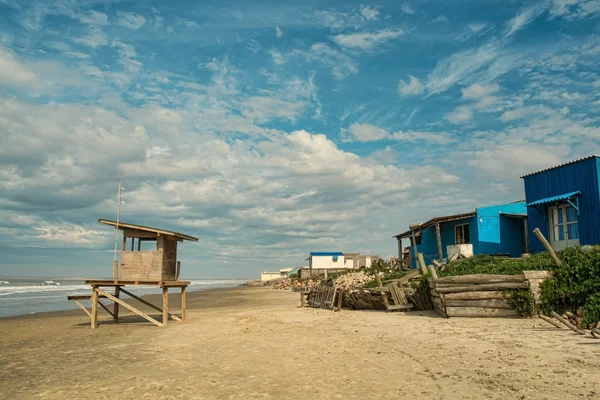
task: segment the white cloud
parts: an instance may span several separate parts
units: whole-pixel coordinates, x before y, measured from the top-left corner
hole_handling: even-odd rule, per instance
[[[283,55],[279,52],[275,50],[270,50],[269,53],[272,57],[274,62],[279,65],[284,64],[286,61]]]
[[[491,95],[498,92],[500,89],[499,85],[495,84],[474,84],[462,90],[462,97],[466,99],[480,99]]]
[[[146,22],[145,18],[141,15],[129,12],[125,12],[117,11],[117,24],[132,30],[137,30],[141,28]]]
[[[553,0],[549,13],[551,18],[561,17],[571,21],[581,19],[592,17],[600,14],[600,2],[597,0]]]
[[[83,226],[66,222],[59,224],[50,223],[43,221],[37,226],[32,227],[37,233],[32,235],[31,240],[52,242],[52,246],[61,245],[72,247],[87,246],[85,247],[97,246],[99,241],[104,240],[100,238],[107,238],[112,234],[108,231],[99,229],[88,229]],[[27,240],[27,237],[22,238]]]
[[[121,42],[119,38],[115,38],[111,45],[116,48],[119,55],[119,62],[128,72],[133,73],[138,73],[142,66],[142,63],[136,59],[137,54],[135,50],[134,46]]]
[[[39,77],[9,49],[0,45],[0,85],[11,87],[37,88],[41,87],[42,83]]]
[[[401,11],[406,14],[410,14],[411,15],[415,13],[415,10],[407,3],[403,3],[401,6]]]
[[[283,32],[279,26],[276,26],[275,29],[275,33],[277,38],[281,38],[283,36]]]
[[[175,20],[177,25],[182,25],[189,28],[196,29],[200,27],[200,25],[194,21],[187,19],[179,17],[175,17],[177,18]]]
[[[399,86],[399,90],[402,95],[415,95],[423,93],[424,87],[418,78],[413,76],[409,76],[409,82],[400,81]]]
[[[501,52],[496,44],[490,43],[476,49],[462,51],[454,54],[440,61],[429,75],[426,87],[429,93],[441,93],[458,83],[472,79],[485,67],[489,68],[488,72],[489,78],[494,78],[519,65],[515,60],[507,56],[502,56],[502,63],[495,63]]]
[[[87,34],[82,37],[73,38],[73,42],[80,44],[90,47],[95,48],[100,46],[104,46],[108,44],[108,35],[98,26],[90,25],[87,30]]]
[[[323,43],[316,43],[311,46],[307,52],[297,50],[293,52],[294,55],[301,56],[312,62],[319,62],[328,65],[331,69],[332,75],[337,79],[342,79],[359,72],[358,64],[355,60],[346,54]]]
[[[357,29],[362,25],[364,18],[361,14],[356,12],[346,13],[333,10],[314,10],[312,16],[323,26],[329,28],[334,31],[340,31],[349,28]]]
[[[377,141],[388,138],[390,134],[387,130],[370,124],[362,124],[354,123],[349,126],[349,129],[342,131],[346,141],[361,141],[359,142]]]
[[[448,21],[447,17],[445,15],[441,14],[433,20],[431,21],[434,23],[447,23]]]
[[[541,2],[528,7],[527,7],[522,10],[512,19],[507,23],[507,32],[504,37],[505,38],[509,37],[519,30],[521,30],[532,22],[540,15],[546,10],[547,6],[545,2]]]
[[[418,141],[423,141],[429,143],[435,144],[444,145],[452,143],[456,141],[451,135],[446,132],[432,132],[410,131],[397,131],[392,134],[392,138],[396,140],[409,142],[414,143]]]
[[[333,41],[339,46],[351,49],[363,49],[361,50],[371,49],[383,45],[396,38],[403,35],[403,31],[400,29],[385,29],[372,33],[363,32],[348,34],[340,34],[333,37]]]
[[[379,8],[381,8],[376,6],[362,5],[361,3],[360,8],[360,13],[364,19],[371,21],[378,20],[379,18]]]
[[[485,23],[469,23],[468,25],[467,23],[468,28],[474,33],[478,33],[481,31],[486,28],[487,24]]]
[[[455,124],[458,124],[469,121],[473,118],[472,112],[470,108],[465,106],[460,106],[450,113],[446,115],[446,119]]]

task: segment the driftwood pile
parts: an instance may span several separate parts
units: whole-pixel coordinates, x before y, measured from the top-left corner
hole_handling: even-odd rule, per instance
[[[509,305],[507,296],[502,292],[508,289],[528,289],[529,285],[524,275],[496,275],[477,274],[471,275],[453,276],[438,278],[434,275],[431,283],[432,287],[431,292],[434,309],[439,313],[448,317],[518,317],[518,313]]]

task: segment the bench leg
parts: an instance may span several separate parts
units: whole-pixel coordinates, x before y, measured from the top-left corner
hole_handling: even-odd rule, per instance
[[[92,304],[91,321],[91,329],[93,329],[97,328],[97,324],[98,308],[99,295],[96,287],[93,287],[93,291],[91,300]]]
[[[168,308],[168,289],[167,287],[163,287],[163,302],[162,306],[163,318],[162,324],[163,322],[163,326],[166,326],[168,322],[169,317]]]
[[[113,316],[113,320],[116,322],[114,323],[118,323],[119,315],[119,303],[115,302],[114,301]],[[115,287],[115,292],[114,296],[117,298],[119,298],[120,294],[120,287],[118,286]]]
[[[181,287],[181,307],[182,315],[181,317],[182,321],[186,319],[186,287]]]

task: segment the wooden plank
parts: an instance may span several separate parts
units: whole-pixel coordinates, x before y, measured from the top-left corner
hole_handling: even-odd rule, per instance
[[[163,287],[162,290],[162,295],[163,293],[162,300],[162,305],[163,307],[162,312],[163,316],[162,323],[166,326],[168,322],[169,317],[168,310],[168,287]]]
[[[91,329],[96,329],[97,327],[98,304],[98,302],[99,289],[93,286],[93,291],[91,300],[92,300],[91,324]]]
[[[439,222],[435,224],[436,237],[436,241],[438,253],[438,256],[440,263],[443,258],[443,254],[441,238],[440,226]]]
[[[113,304],[113,318],[116,324],[117,322],[118,324],[119,312],[119,304],[115,302]],[[115,289],[115,297],[119,298],[121,289],[119,286],[116,286]]]
[[[512,283],[503,283],[485,284],[465,286],[443,287],[436,287],[437,292],[442,294],[449,293],[465,292],[486,291],[495,290],[518,289],[528,289],[528,282],[514,282]]]
[[[426,265],[424,261],[424,258],[422,253],[418,253],[418,257],[417,255],[419,265],[423,275],[425,275],[428,273]]]
[[[187,298],[186,291],[186,287],[181,287],[181,309],[182,313],[181,320],[185,320],[187,316],[186,309],[186,302],[187,304],[186,296]]]
[[[74,300],[72,301],[81,300],[91,300],[93,296],[94,295],[70,295],[72,296],[68,296],[68,300]],[[106,298],[103,296],[99,296],[99,298]]]
[[[436,270],[434,266],[429,266],[428,268],[431,275],[434,283],[438,281],[439,278],[438,278]]]
[[[585,334],[585,332],[584,331],[579,329],[554,311],[551,311],[551,316],[555,318],[562,323],[567,327],[575,332],[579,334]]]
[[[118,281],[119,277],[119,262],[116,260],[114,260],[113,263],[113,281],[116,282]]]
[[[87,308],[82,305],[77,299],[71,299],[90,317],[91,319],[92,317],[92,316],[91,312],[87,310]]]
[[[408,274],[401,277],[398,281],[398,285],[402,285],[408,282],[412,279],[417,277],[421,275],[421,271],[418,269]]]
[[[448,307],[474,307],[491,308],[510,309],[512,308],[508,302],[504,299],[496,299],[474,300],[451,300],[445,299],[445,305]]]
[[[101,302],[99,300],[98,304],[112,316],[114,320],[114,316],[113,312],[112,312],[108,309],[106,305],[105,305]]]
[[[446,313],[448,317],[518,317],[518,314],[515,310],[509,309],[487,308],[477,307],[446,307]]]
[[[411,309],[415,306],[412,304],[405,304],[401,305],[389,305],[388,307],[388,311],[403,309]]]
[[[546,249],[557,266],[561,266],[561,262],[558,258],[554,250],[550,244],[538,228],[535,228],[533,232],[540,241],[542,244]]]
[[[539,317],[540,318],[545,321],[549,323],[558,328],[563,329],[565,326],[554,320],[544,315],[540,314]]]
[[[122,292],[133,298],[138,301],[152,308],[157,311],[158,311],[162,314],[163,313],[163,309],[158,307],[142,298],[137,296],[134,294],[122,288],[121,287],[121,292]],[[175,320],[180,321],[181,321],[181,319],[175,315],[171,314],[170,313],[170,317]],[[182,295],[182,299],[183,301],[183,297]],[[183,303],[182,301],[182,305],[183,307]]]
[[[501,291],[479,291],[475,292],[469,292],[449,293],[444,295],[445,300],[473,300],[496,299],[504,299],[505,297]]]
[[[85,280],[85,284],[93,286],[104,286],[109,287],[130,285],[151,286],[163,286],[176,287],[189,286],[191,281],[172,281],[150,280],[120,280],[116,283],[112,280],[103,280],[95,279],[93,280]]]
[[[437,281],[438,284],[477,284],[500,283],[525,282],[526,280],[525,275],[501,275],[479,274],[471,274],[473,275],[468,275],[450,276],[438,278]]]
[[[162,328],[163,324],[151,317],[132,306],[108,293],[99,288],[94,289],[100,294],[104,295],[111,300],[118,303],[122,306],[152,323]]]

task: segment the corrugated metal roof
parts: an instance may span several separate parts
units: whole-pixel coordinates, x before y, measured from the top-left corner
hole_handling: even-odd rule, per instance
[[[574,191],[576,192],[572,192],[559,195],[542,199],[538,200],[532,202],[527,204],[527,206],[534,206],[543,204],[552,203],[557,201],[566,200],[574,197],[582,193],[579,191]]]
[[[343,256],[343,253],[341,252],[310,252],[310,256]]]
[[[565,166],[571,164],[587,160],[596,157],[600,157],[599,155],[591,155],[575,160],[571,161],[558,165],[551,167],[535,172],[530,173],[522,176],[519,178],[523,179],[523,178],[547,171]]]
[[[407,238],[411,236],[413,231],[420,231],[425,229],[438,223],[442,223],[454,221],[464,219],[471,218],[475,216],[477,212],[469,212],[467,213],[450,215],[448,216],[436,217],[428,221],[421,224],[417,224],[416,226],[411,225],[410,230],[400,234],[393,236],[393,237],[402,239]]]

